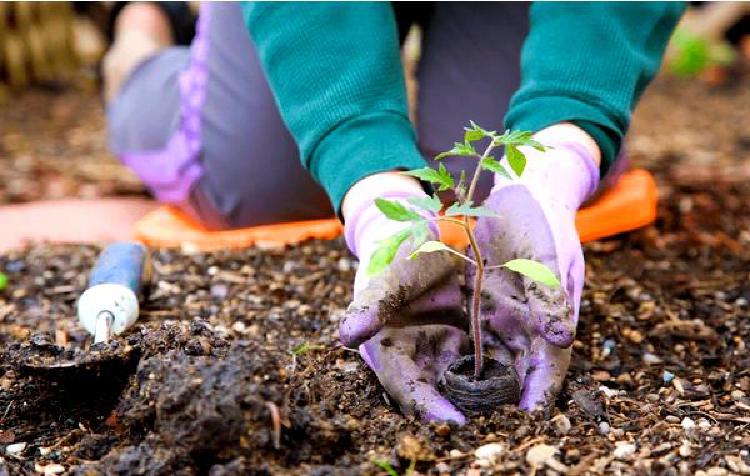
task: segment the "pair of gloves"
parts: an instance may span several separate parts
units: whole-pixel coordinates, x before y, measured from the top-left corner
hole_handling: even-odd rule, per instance
[[[516,368],[522,388],[521,408],[530,412],[551,402],[561,387],[570,361],[570,348],[575,336],[584,275],[583,253],[575,227],[575,211],[599,186],[598,149],[590,137],[573,125],[556,125],[537,133],[535,138],[549,149],[545,152],[524,149],[528,163],[522,177],[511,180],[496,174],[492,191],[484,204],[500,217],[479,217],[475,230],[478,245],[488,267],[519,257],[540,261],[554,271],[562,286],[556,289],[548,288],[504,268],[487,269],[482,293],[483,345],[487,355]],[[343,204],[347,244],[361,262],[356,276],[354,297],[339,331],[343,344],[358,348],[362,357],[406,415],[416,415],[427,421],[450,421],[462,425],[467,419],[438,391],[438,384],[447,368],[461,356],[470,353],[465,302],[459,278],[465,272],[465,284],[471,286],[473,266],[465,267],[446,252],[420,254],[415,260],[404,259],[411,252],[405,244],[386,271],[369,279],[364,272],[377,242],[401,230],[404,224],[387,219],[372,203],[376,197],[402,201],[426,195],[418,181],[398,174],[382,174],[370,177],[352,187]],[[437,226],[428,239],[439,239]]]

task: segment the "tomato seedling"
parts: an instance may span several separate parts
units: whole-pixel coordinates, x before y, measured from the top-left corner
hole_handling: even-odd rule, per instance
[[[439,192],[452,190],[456,198],[454,202],[449,204],[442,215],[436,215],[444,208],[441,200],[435,195],[409,199],[408,206],[398,201],[377,198],[374,203],[388,219],[411,223],[408,227],[380,242],[372,256],[367,269],[367,274],[372,276],[380,273],[392,262],[401,246],[408,240],[414,249],[407,259],[415,259],[419,254],[442,251],[452,253],[476,267],[470,317],[475,360],[474,375],[476,379],[480,378],[483,362],[480,312],[480,299],[484,275],[487,269],[503,267],[550,287],[559,287],[560,283],[554,273],[544,264],[534,260],[519,258],[494,266],[485,266],[471,223],[471,217],[498,217],[494,211],[481,205],[475,206],[473,200],[480,174],[485,170],[514,181],[523,174],[527,160],[520,147],[531,147],[540,151],[546,150],[545,146],[533,139],[532,131],[507,131],[501,134],[483,129],[472,121],[465,131],[463,141],[454,143],[453,149],[436,155],[435,161],[457,156],[476,158],[476,164],[469,182],[463,169],[457,182],[441,161],[436,169],[428,167],[402,172],[430,183]],[[451,248],[441,241],[429,240],[429,220],[450,222],[461,227],[466,235],[474,258]],[[503,146],[507,165],[491,156],[492,151]],[[489,145],[479,154],[474,144],[484,139],[490,139]]]

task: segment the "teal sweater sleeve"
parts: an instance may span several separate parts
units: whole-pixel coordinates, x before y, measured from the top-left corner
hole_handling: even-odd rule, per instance
[[[377,172],[424,167],[425,162],[418,150],[414,131],[409,119],[395,18],[390,3],[326,2],[297,3],[275,2],[246,2],[243,7],[244,17],[284,121],[297,142],[303,164],[323,186],[337,211],[347,190],[360,179]]]
[[[631,114],[641,94],[658,70],[668,40],[685,7],[684,3],[660,2],[534,2],[530,14],[530,31],[522,50],[522,81],[519,89],[513,97],[505,121],[507,129],[535,130],[563,121],[570,121],[587,131],[598,143],[602,152],[602,175],[615,159],[630,122]]]

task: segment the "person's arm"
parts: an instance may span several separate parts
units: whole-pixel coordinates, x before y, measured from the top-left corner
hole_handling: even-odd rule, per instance
[[[337,2],[305,3],[247,2],[243,7],[245,20],[283,118],[299,147],[302,163],[324,187],[338,213],[344,195],[354,183],[375,173],[403,169],[421,168],[426,165],[417,148],[414,130],[409,120],[396,25],[391,5],[386,2],[375,3]]]
[[[559,122],[572,122],[588,133],[597,143],[602,154],[601,171],[603,175],[615,159],[629,125],[632,112],[642,92],[657,72],[668,40],[685,7],[682,2],[534,2],[530,14],[530,31],[522,51],[522,79],[520,88],[513,97],[505,120],[507,129],[538,131]]]

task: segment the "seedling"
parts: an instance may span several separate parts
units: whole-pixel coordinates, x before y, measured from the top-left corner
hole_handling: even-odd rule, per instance
[[[6,275],[0,272],[0,291],[4,290],[7,286],[8,282],[8,279]]]
[[[498,217],[493,210],[483,206],[475,206],[473,199],[480,174],[484,171],[496,173],[510,180],[514,180],[523,174],[527,160],[520,147],[527,146],[540,151],[546,150],[545,146],[532,138],[532,133],[527,131],[507,131],[501,134],[483,129],[471,120],[470,126],[465,128],[463,141],[455,143],[452,149],[437,155],[434,160],[440,161],[448,157],[462,156],[476,158],[476,165],[468,184],[466,171],[462,171],[457,183],[441,161],[437,170],[429,167],[402,172],[433,184],[438,192],[453,190],[456,200],[445,209],[445,213],[434,218],[426,218],[419,210],[427,211],[431,217],[442,210],[443,206],[440,199],[434,193],[431,197],[407,200],[410,206],[394,201],[377,198],[374,203],[388,219],[404,222],[411,222],[410,226],[380,242],[372,256],[366,272],[371,276],[382,272],[393,260],[401,245],[409,239],[414,250],[407,259],[415,259],[419,254],[442,251],[451,253],[476,267],[470,316],[474,353],[474,378],[479,380],[482,373],[483,360],[480,312],[480,299],[485,270],[503,267],[550,287],[559,287],[560,283],[552,271],[542,263],[533,260],[520,258],[511,260],[499,265],[485,266],[471,223],[471,217]],[[441,241],[428,240],[429,220],[450,222],[461,227],[465,233],[473,254],[473,258],[451,248]],[[507,166],[491,156],[492,151],[504,145]],[[479,154],[474,144],[484,139],[490,139],[489,145]]]
[[[371,459],[372,463],[376,465],[382,469],[389,476],[399,476],[399,474],[387,460],[378,458]],[[416,464],[416,460],[412,459],[409,466],[403,476],[410,476],[414,471]]]

